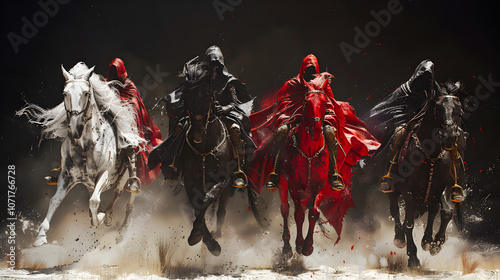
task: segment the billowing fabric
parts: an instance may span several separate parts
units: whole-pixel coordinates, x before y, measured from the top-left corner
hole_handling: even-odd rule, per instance
[[[228,106],[228,110],[217,114],[222,120],[228,128],[234,123],[239,125],[241,129],[241,138],[246,144],[246,157],[249,158],[256,147],[250,135],[250,125],[249,116],[253,103],[253,99],[249,94],[244,84],[239,80],[228,72],[224,64],[223,55],[220,49],[216,46],[212,46],[206,50],[205,56],[202,61],[198,56],[185,63],[184,70],[206,62],[208,64],[209,78],[198,81],[195,83],[208,83],[219,106]],[[169,117],[169,132],[172,133],[175,127],[179,126],[183,127],[182,133],[178,134],[175,138],[173,134],[159,147],[156,149],[162,164],[168,166],[174,159],[181,147],[188,118],[188,113],[183,103],[183,94],[186,89],[193,82],[186,76],[186,80],[181,83],[173,92],[164,97],[166,111]]]
[[[138,90],[134,83],[128,78],[124,63],[121,59],[117,58],[109,64],[108,79],[112,78],[116,74],[120,81],[125,87],[118,87],[121,100],[133,105],[134,112],[139,133],[147,142],[140,145],[136,150],[137,162],[136,161],[137,175],[143,184],[148,185],[159,175],[160,171],[159,167],[152,170],[149,170],[147,163],[149,154],[155,146],[159,145],[162,141],[162,137],[161,132],[153,122],[148,112],[143,103],[142,99]],[[115,67],[117,73],[113,73]]]
[[[273,158],[269,151],[272,144],[272,136],[278,127],[284,124],[295,124],[301,120],[302,108],[307,91],[322,90],[327,98],[325,122],[336,128],[337,139],[346,156],[339,147],[337,162],[337,168],[344,180],[346,186],[343,191],[336,191],[330,190],[330,186],[324,186],[319,195],[321,200],[320,209],[330,223],[336,230],[340,239],[343,218],[348,208],[355,206],[351,197],[351,168],[364,156],[371,156],[381,144],[368,132],[364,123],[357,118],[354,110],[347,102],[339,102],[335,100],[330,85],[330,81],[333,77],[330,73],[324,72],[320,74],[318,62],[315,56],[311,54],[304,59],[298,76],[286,82],[276,95],[268,98],[261,110],[250,115],[250,119],[252,126],[252,134],[254,141],[258,147],[254,154],[253,163],[248,176],[255,186],[255,190],[260,193],[265,183],[267,176],[273,169]],[[304,74],[307,67],[311,65],[315,67],[317,75],[311,82],[304,81]]]
[[[431,60],[423,60],[417,67],[411,78],[400,86],[373,108],[370,110],[369,115],[365,118],[365,122],[373,135],[381,142],[383,148],[390,144],[390,140],[395,130],[398,126],[408,124],[417,125],[428,109],[429,101],[434,99],[435,94],[434,65]],[[380,152],[385,149],[380,149]]]
[[[209,63],[212,77],[209,81],[210,87],[214,93],[216,99],[221,106],[232,105],[231,110],[226,113],[226,116],[242,126],[246,135],[249,136],[250,124],[248,117],[251,107],[253,98],[249,94],[244,84],[238,79],[229,73],[225,66],[223,55],[219,47],[215,46],[211,46],[206,51],[203,61]],[[188,116],[181,98],[186,86],[187,81],[184,81],[174,89],[172,93],[166,95],[163,99],[165,102],[166,110],[169,117],[169,131],[171,132],[181,118]],[[185,67],[189,67],[199,62],[200,58],[196,57],[186,63]]]

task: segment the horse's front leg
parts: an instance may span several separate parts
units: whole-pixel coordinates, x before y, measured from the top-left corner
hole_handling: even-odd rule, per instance
[[[205,223],[205,214],[208,208],[220,195],[224,190],[227,185],[226,181],[215,184],[205,195],[201,190],[197,189],[192,189],[186,188],[187,193],[190,200],[195,211],[195,220],[193,224],[193,228],[189,237],[188,238],[188,244],[191,246],[198,244],[202,239],[213,240],[210,232],[206,233],[207,229]],[[210,234],[210,238],[204,235]],[[215,244],[212,248],[216,249]]]
[[[411,193],[407,193],[404,195],[405,203],[405,220],[404,224],[405,232],[407,243],[407,255],[409,256],[408,265],[411,268],[416,268],[420,267],[420,262],[417,256],[417,248],[414,242],[413,237],[413,233],[415,213],[415,199]]]
[[[104,187],[108,182],[108,171],[104,171],[104,173],[98,179],[91,197],[89,200],[89,208],[91,215],[91,224],[92,226],[96,226],[100,225],[104,218],[104,213],[97,213],[98,209],[100,205],[100,196],[104,188]]]
[[[431,244],[433,241],[433,226],[435,218],[439,209],[439,204],[437,200],[433,199],[429,204],[428,214],[428,218],[426,227],[423,238],[422,239],[421,245],[423,250],[428,252],[431,248]]]
[[[292,249],[290,243],[290,233],[288,225],[289,208],[288,197],[288,182],[282,173],[279,180],[279,192],[281,203],[281,214],[283,218],[283,230],[282,237],[284,244],[283,250],[282,251],[282,255],[287,259],[291,258],[293,255]]]
[[[215,238],[220,238],[222,233],[222,226],[223,226],[226,214],[226,209],[229,199],[229,197],[231,189],[229,187],[224,190],[219,199],[219,203],[217,213],[217,223],[215,235]]]
[[[304,256],[308,256],[312,254],[314,248],[313,247],[313,240],[314,230],[316,223],[320,216],[318,208],[321,201],[321,197],[318,195],[319,189],[318,187],[313,193],[312,197],[314,198],[314,202],[309,210],[308,218],[309,222],[309,226],[307,236],[305,240],[304,245],[302,249],[302,253]]]
[[[303,229],[303,225],[305,218],[305,206],[301,204],[299,198],[295,199],[293,199],[295,203],[294,202],[295,209],[294,216],[297,228],[296,247],[296,252],[300,254],[302,254],[303,245],[304,245]]]
[[[124,188],[123,184],[119,184],[122,182],[118,182],[113,192],[113,196],[108,206],[105,211],[105,215],[104,224],[108,227],[112,225],[113,217],[113,209],[116,202],[118,200],[122,193]]]
[[[64,166],[59,177],[56,192],[50,201],[48,210],[45,218],[39,228],[38,234],[32,246],[40,246],[47,243],[47,232],[50,228],[50,223],[53,216],[58,207],[65,197],[67,195],[74,185],[73,183],[70,183],[70,178]]]
[[[399,205],[398,201],[400,194],[397,190],[393,192],[388,194],[389,195],[390,205],[390,212],[392,217],[393,217],[395,224],[395,230],[394,245],[398,248],[404,248],[406,245],[405,231],[401,222],[400,214]]]
[[[448,225],[452,218],[453,214],[453,210],[452,206],[446,201],[444,192],[441,197],[440,227],[436,235],[434,241],[431,245],[430,254],[434,256],[440,252],[442,246],[446,240],[446,230]]]

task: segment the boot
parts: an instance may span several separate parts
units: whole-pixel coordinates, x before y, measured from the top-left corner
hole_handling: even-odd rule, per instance
[[[61,171],[61,167],[55,169],[53,169],[48,173],[47,174],[44,178],[47,184],[50,185],[57,185],[58,179],[60,175]]]
[[[278,188],[278,181],[279,177],[276,171],[279,155],[279,151],[278,153],[274,159],[274,165],[273,171],[269,173],[267,178],[266,181],[266,188],[270,190],[274,190]]]
[[[404,141],[407,137],[407,127],[406,123],[405,125],[398,126],[395,130],[389,149],[389,153],[388,158],[391,158],[390,163],[387,174],[382,177],[379,182],[378,186],[380,191],[384,193],[390,193],[394,191],[394,182],[392,174],[391,176],[391,171],[394,165],[398,164],[397,163],[396,159],[398,155],[402,145]]]
[[[460,161],[460,157],[457,149],[453,149],[451,157],[455,180],[455,184],[451,187],[451,201],[454,202],[459,203],[463,201],[464,199],[464,195],[463,190],[461,186],[457,184],[458,180],[458,176],[457,172],[456,163]]]
[[[131,193],[139,193],[141,190],[141,182],[139,178],[137,177],[136,172],[136,155],[135,150],[134,148],[130,148],[125,151],[127,156],[128,162],[129,179],[128,180],[126,190],[130,192]]]
[[[237,188],[245,188],[248,184],[248,180],[247,176],[243,170],[243,168],[245,161],[245,142],[241,138],[241,133],[240,126],[236,124],[232,124],[229,131],[230,137],[232,144],[234,157],[238,163],[238,170],[233,173],[233,186]]]
[[[390,148],[390,152],[389,157],[391,158],[390,163],[387,174],[382,177],[379,182],[378,186],[379,190],[383,193],[390,193],[394,191],[394,181],[391,172],[392,168],[397,162],[395,161],[398,153],[392,149],[392,145]]]
[[[337,164],[336,162],[338,150],[337,149],[337,145],[330,145],[327,141],[328,150],[329,150],[331,169],[331,175],[329,179],[329,182],[331,186],[331,189],[336,191],[340,191],[344,189],[344,185],[342,176],[339,173],[337,169]]]
[[[164,175],[164,179],[167,180],[177,180],[179,176],[179,172],[176,163],[177,156],[181,153],[183,147],[184,141],[181,140],[182,144],[179,145],[178,143],[179,142],[174,140],[174,143],[171,145],[175,145],[178,147],[180,146],[180,148],[177,148],[174,146],[173,151],[177,150],[177,154],[173,156],[172,162],[168,165],[162,165],[162,172]],[[174,139],[178,137],[184,126],[179,123],[175,128],[172,136]]]
[[[274,159],[273,167],[273,171],[269,173],[266,179],[266,183],[265,185],[267,189],[274,190],[278,188],[278,184],[279,176],[277,172],[279,169],[279,159],[281,150],[284,142],[287,136],[290,128],[286,124],[279,127],[274,134],[274,138],[270,152]]]
[[[329,124],[324,124],[323,131],[329,153],[329,158],[331,169],[331,175],[329,179],[329,182],[332,190],[339,191],[343,190],[344,188],[343,178],[339,173],[337,169],[337,160],[338,146],[337,148],[338,143],[336,137],[335,131],[336,131],[334,127]]]

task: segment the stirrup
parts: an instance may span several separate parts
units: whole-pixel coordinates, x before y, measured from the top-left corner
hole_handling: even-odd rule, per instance
[[[338,173],[337,169],[334,174],[330,177],[330,185],[331,183],[330,189],[335,191],[339,191],[343,190],[345,186],[344,187],[344,182],[342,176]],[[342,186],[341,188],[337,186],[337,187],[332,184],[334,182],[340,182],[341,186]]]
[[[268,174],[266,181],[266,188],[270,190],[274,190],[278,188],[278,175],[276,172],[272,171],[272,172]]]
[[[134,177],[129,177],[127,181],[127,186],[126,190],[131,193],[140,193],[141,191],[141,183],[140,179],[136,176],[132,176]],[[130,187],[130,181],[136,181],[138,186],[138,190],[131,190]]]
[[[57,185],[58,178],[60,174],[61,170],[61,167],[57,168],[50,170],[44,178],[46,182],[46,184],[51,185]],[[55,182],[54,180],[55,178]]]
[[[233,183],[233,187],[238,188],[245,188],[248,184],[248,178],[244,172],[240,170],[237,171],[233,173],[234,178]],[[239,185],[235,184],[238,179],[244,180],[243,181],[243,185]]]
[[[463,189],[460,185],[456,184],[455,185],[451,187],[451,201],[454,202],[459,203],[463,201],[464,199],[463,193]],[[460,189],[459,194],[460,192],[460,197],[458,198],[452,194],[454,193],[453,189]]]
[[[390,176],[390,172],[387,173],[387,174],[382,177],[379,181],[378,186],[379,186],[379,190],[383,193],[392,193],[393,191],[393,189],[391,185],[388,181],[392,182],[393,181],[393,177]],[[380,185],[383,183],[388,184],[389,188],[385,190],[381,190]]]

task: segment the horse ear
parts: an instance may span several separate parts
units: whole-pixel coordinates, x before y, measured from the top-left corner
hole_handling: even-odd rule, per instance
[[[92,74],[93,74],[95,66],[94,66],[88,70],[82,75],[82,79],[86,80],[88,81]]]
[[[462,87],[462,85],[461,81],[457,81],[455,84],[456,87],[459,91]]]
[[[62,73],[66,81],[72,80],[74,79],[73,77],[70,73],[66,71],[62,64],[61,63],[61,67]]]

